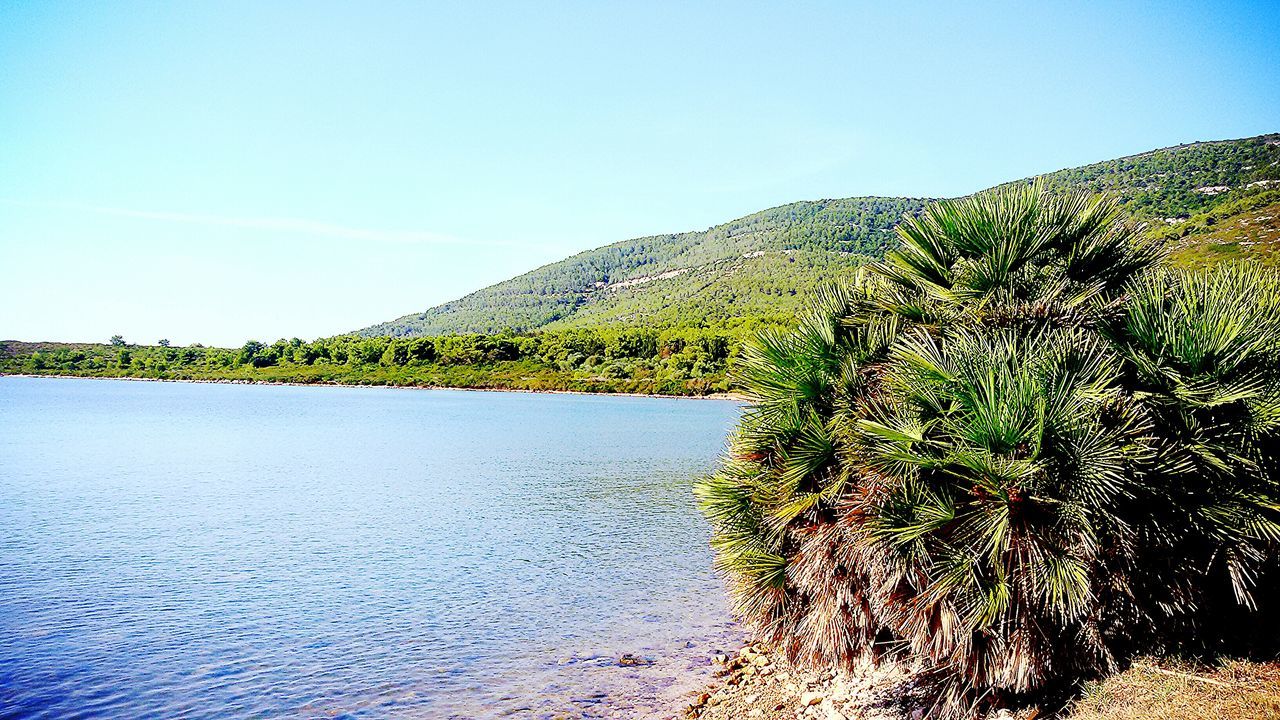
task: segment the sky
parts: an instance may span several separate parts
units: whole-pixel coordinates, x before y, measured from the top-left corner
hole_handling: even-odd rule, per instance
[[[1190,141],[1246,137],[1280,130],[1280,2],[937,3],[311,2],[113,3],[3,0],[0,4],[0,339],[104,341],[117,332],[132,342],[237,346],[250,339],[330,336],[421,310],[583,250],[640,235],[700,229],[788,201],[862,195],[953,197],[1009,180]]]

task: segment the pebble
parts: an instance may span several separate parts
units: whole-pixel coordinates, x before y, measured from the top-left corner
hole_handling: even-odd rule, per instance
[[[753,643],[736,650],[711,650],[703,657],[720,665],[714,674],[724,684],[705,699],[700,696],[687,713],[688,720],[709,716],[741,720],[770,718],[800,720],[928,720],[927,713],[914,713],[900,706],[889,708],[869,706],[868,702],[886,683],[904,675],[903,670],[871,666],[852,671],[810,670],[795,667],[780,654],[772,651],[766,646]],[[992,716],[987,720],[1016,720],[1011,715]]]
[[[823,694],[815,691],[807,691],[801,695],[801,705],[805,707],[818,704],[825,699]]]

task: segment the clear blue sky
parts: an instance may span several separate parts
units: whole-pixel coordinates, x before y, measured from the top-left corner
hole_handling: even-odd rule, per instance
[[[132,341],[237,345],[248,339],[326,336],[419,310],[576,252],[637,235],[702,228],[767,207],[801,199],[863,195],[947,196],[967,193],[1006,180],[1193,140],[1242,137],[1280,130],[1280,3],[833,3],[827,4],[315,2],[103,3],[8,0],[0,5],[0,338],[102,341],[119,332]]]

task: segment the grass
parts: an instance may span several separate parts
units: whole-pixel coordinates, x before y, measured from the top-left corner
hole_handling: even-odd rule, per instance
[[[1250,260],[1280,268],[1280,191],[1269,191],[1215,211],[1195,216],[1186,222],[1186,237],[1173,239],[1172,262],[1185,267],[1206,266],[1225,261]]]
[[[1225,660],[1213,667],[1201,667],[1184,663],[1146,659],[1140,661],[1126,671],[1091,686],[1066,716],[1067,720],[1280,720],[1280,662],[1251,662],[1239,660]]]

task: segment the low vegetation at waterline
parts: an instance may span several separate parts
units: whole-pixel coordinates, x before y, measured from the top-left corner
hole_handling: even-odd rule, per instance
[[[737,610],[771,643],[799,662],[832,668],[888,655],[916,663],[933,684],[934,716],[958,718],[992,707],[1060,701],[1086,680],[1110,675],[1144,653],[1275,652],[1280,625],[1280,277],[1255,265],[1225,265],[1209,270],[1177,270],[1162,262],[1166,247],[1123,220],[1115,202],[1024,186],[936,204],[898,228],[900,245],[846,289],[827,293],[795,331],[765,331],[745,348],[732,373],[749,403],[720,469],[697,485],[698,498],[713,527],[718,566],[733,579]]]
[[[252,340],[239,349],[171,346],[166,340],[151,346],[130,345],[117,335],[109,345],[0,342],[0,372],[98,377],[133,377],[157,379],[458,387],[466,388],[640,393],[670,395],[703,395],[726,390],[725,366],[760,322],[742,321],[715,328],[594,328],[532,334],[466,335],[408,338],[340,336],[307,342],[295,339],[266,344]]]

